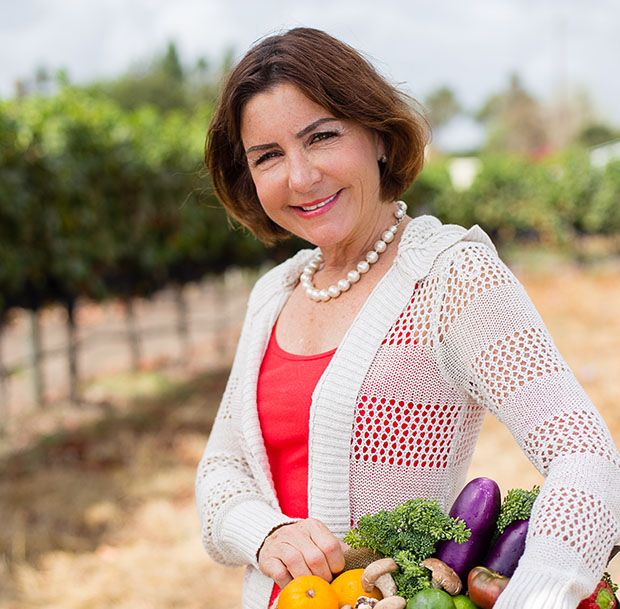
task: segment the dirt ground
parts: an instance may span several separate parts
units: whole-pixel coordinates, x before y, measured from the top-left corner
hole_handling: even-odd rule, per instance
[[[133,374],[118,374],[97,382],[96,392],[106,397],[107,409],[94,411],[86,418],[58,417],[59,428],[0,458],[0,609],[182,609],[231,609],[240,607],[241,570],[215,565],[202,550],[193,495],[193,477],[225,382],[226,370],[185,377],[176,370],[162,369]],[[590,268],[563,266],[526,273],[516,268],[562,352],[609,425],[617,446],[620,438],[620,374],[620,268],[617,264]],[[491,418],[487,418],[470,471],[470,477],[484,475],[496,479],[503,491],[516,487],[529,487],[541,478],[519,451],[509,434]],[[610,570],[614,579],[620,583],[620,566],[613,563]]]

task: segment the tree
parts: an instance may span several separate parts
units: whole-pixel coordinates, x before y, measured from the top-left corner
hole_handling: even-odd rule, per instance
[[[198,106],[213,105],[218,94],[219,82],[223,73],[228,71],[230,64],[230,55],[227,50],[219,64],[213,64],[204,57],[199,57],[192,66],[185,66],[182,62],[175,43],[170,41],[163,53],[156,55],[151,61],[134,65],[126,73],[115,79],[95,82],[82,88],[88,93],[113,100],[125,110],[134,110],[145,105],[151,105],[165,111],[180,109],[190,113]]]
[[[184,80],[184,70],[181,64],[175,42],[169,42],[166,52],[156,65],[156,69],[160,70],[170,81],[182,84]]]
[[[487,125],[488,133],[487,146],[490,150],[525,154],[536,157],[547,151],[549,142],[545,124],[543,109],[539,103],[523,86],[518,74],[512,74],[507,89],[489,98],[477,114],[477,119]]]
[[[431,125],[436,128],[440,128],[448,123],[457,115],[461,113],[462,109],[453,90],[446,86],[442,86],[430,93],[424,100],[424,105],[428,112]]]
[[[620,130],[617,129],[607,124],[599,122],[593,122],[586,125],[579,133],[576,139],[578,143],[584,146],[589,147],[595,146],[620,138]]]

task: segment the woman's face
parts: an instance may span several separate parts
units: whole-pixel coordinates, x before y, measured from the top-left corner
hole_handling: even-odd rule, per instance
[[[365,243],[376,234],[376,226],[386,214],[392,216],[390,206],[381,205],[379,186],[380,178],[378,160],[384,152],[383,144],[376,133],[352,121],[335,118],[328,110],[308,99],[295,85],[284,83],[251,98],[244,106],[241,117],[241,137],[258,197],[267,215],[278,225],[320,247],[338,247]]]

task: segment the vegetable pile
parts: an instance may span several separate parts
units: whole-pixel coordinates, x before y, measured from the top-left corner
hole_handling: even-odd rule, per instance
[[[410,499],[388,512],[383,510],[373,515],[366,515],[361,518],[356,529],[349,531],[344,540],[351,548],[368,547],[381,556],[393,558],[400,569],[394,576],[399,595],[408,599],[420,590],[431,587],[431,571],[419,564],[425,559],[434,554],[436,544],[442,540],[452,540],[456,543],[464,543],[471,533],[463,520],[446,515],[436,501],[425,499]]]
[[[614,609],[617,605],[615,594],[618,588],[611,580],[610,576],[606,572],[592,594],[581,602],[576,609]]]
[[[345,542],[352,548],[370,548],[378,557],[394,559],[395,569],[391,574],[395,583],[395,593],[408,609],[445,607],[491,609],[513,574],[524,550],[530,515],[541,488],[534,486],[531,490],[515,489],[508,491],[502,502],[500,489],[493,480],[481,477],[466,484],[447,515],[436,501],[419,498],[408,500],[390,511],[384,511],[362,517],[357,526],[345,536]],[[616,609],[616,600],[614,594],[617,588],[606,575],[591,596],[580,604],[578,609]]]

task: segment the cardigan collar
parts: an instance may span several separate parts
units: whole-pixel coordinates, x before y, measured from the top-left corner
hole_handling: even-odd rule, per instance
[[[415,283],[426,276],[440,253],[461,240],[481,241],[493,247],[487,236],[477,226],[469,230],[453,225],[443,225],[433,216],[421,216],[408,223],[404,231],[394,263],[377,285],[351,325],[314,391],[310,415],[308,498],[310,516],[321,519],[337,536],[343,536],[350,528],[349,475],[350,436],[358,393],[381,342],[410,299]],[[247,364],[243,386],[243,431],[255,465],[254,472],[263,490],[275,500],[266,452],[260,429],[256,401],[256,391],[260,367],[272,329],[303,268],[316,250],[305,249],[269,272],[258,281],[250,299],[249,310],[252,317],[252,331],[245,355]]]
[[[495,252],[494,246],[486,234],[477,224],[468,230],[460,226],[451,224],[442,224],[436,217],[429,215],[421,215],[409,222],[405,228],[399,244],[395,264],[400,264],[410,274],[414,274],[418,280],[427,274],[438,255],[456,242],[462,240],[470,240],[483,242]],[[291,291],[295,286],[303,269],[318,252],[318,248],[308,249],[301,250],[294,256],[280,265],[280,272],[273,287]]]

